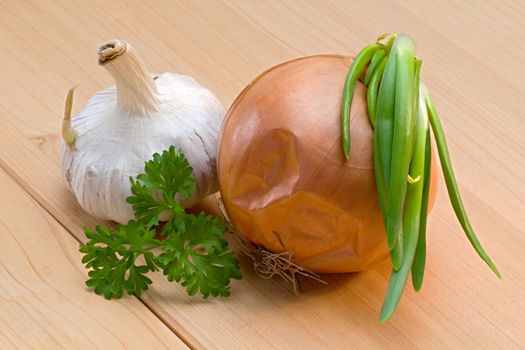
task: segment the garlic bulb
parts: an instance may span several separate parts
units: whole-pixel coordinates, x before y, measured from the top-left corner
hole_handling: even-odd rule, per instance
[[[86,211],[99,218],[124,223],[134,218],[132,207],[124,200],[131,194],[129,178],[143,172],[145,161],[149,160],[153,153],[162,151],[172,145],[182,150],[192,167],[196,183],[192,196],[181,201],[182,207],[190,207],[206,196],[217,191],[218,187],[216,176],[216,154],[219,130],[224,114],[224,108],[213,93],[188,76],[170,73],[150,75],[135,51],[127,42],[120,40],[111,40],[98,49],[99,64],[106,68],[113,77],[117,85],[96,93],[87,103],[81,112],[73,118],[70,117],[73,88],[68,95],[64,120],[62,126],[62,174],[80,204]]]

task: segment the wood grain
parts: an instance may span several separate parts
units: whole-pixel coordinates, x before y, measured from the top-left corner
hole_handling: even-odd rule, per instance
[[[522,1],[365,1],[204,1],[71,1],[67,0],[31,1],[1,0],[0,9],[0,107],[0,165],[19,186],[2,174],[0,188],[12,189],[7,203],[23,202],[30,208],[5,215],[12,228],[25,228],[26,235],[0,228],[1,234],[11,237],[2,248],[0,260],[48,242],[58,257],[67,255],[62,264],[40,255],[38,262],[44,266],[59,266],[71,278],[60,283],[75,299],[26,299],[16,307],[61,310],[75,306],[93,318],[109,314],[117,320],[131,314],[122,324],[142,335],[136,342],[152,349],[158,341],[175,338],[166,332],[166,326],[195,348],[241,349],[336,348],[522,348],[525,343],[525,255],[525,231],[521,225],[525,216],[525,121],[521,115],[525,107],[525,54],[525,7]],[[128,40],[137,48],[152,71],[174,71],[192,75],[216,92],[227,107],[242,87],[263,70],[282,61],[304,55],[323,53],[353,53],[385,30],[405,32],[414,37],[418,45],[418,56],[424,60],[422,77],[432,93],[444,125],[465,203],[480,239],[504,275],[502,282],[496,279],[473,252],[455,220],[443,184],[429,224],[428,268],[423,289],[418,295],[408,287],[394,318],[388,324],[378,325],[378,315],[389,277],[388,263],[356,275],[326,276],[328,287],[305,281],[302,294],[294,296],[276,281],[265,281],[255,276],[247,260],[243,260],[244,280],[234,283],[231,298],[205,301],[187,297],[181,287],[167,283],[161,275],[153,274],[154,286],[143,297],[107,302],[82,287],[86,272],[81,268],[75,242],[60,225],[79,240],[84,240],[82,226],[99,222],[82,211],[60,179],[57,133],[66,91],[74,84],[81,83],[75,110],[95,92],[113,82],[96,63],[95,51],[99,44],[114,36]],[[83,346],[62,333],[40,324],[63,324],[52,312],[25,324],[22,311],[9,309],[18,321],[1,324],[0,349],[15,344],[42,347],[40,342],[50,338],[60,344]],[[1,277],[1,293],[14,293],[22,288],[10,279]],[[84,332],[85,341],[98,325],[84,325],[77,317],[71,329]],[[138,319],[150,320],[150,331],[141,331]],[[127,333],[115,333],[95,340],[120,339]],[[32,275],[23,261],[12,265]],[[31,339],[20,335],[35,329]],[[39,232],[28,235],[30,227]],[[34,199],[30,201],[20,186]],[[47,281],[59,281],[56,275]],[[36,287],[46,288],[44,281]]]
[[[2,349],[16,348],[65,349],[109,348],[113,349],[132,348],[139,349],[148,347],[182,349],[187,348],[183,342],[138,300],[131,298],[114,302],[109,302],[89,292],[83,282],[88,275],[80,262],[81,256],[78,250],[78,242],[73,237],[2,170],[0,170],[0,242],[0,310],[0,344]]]

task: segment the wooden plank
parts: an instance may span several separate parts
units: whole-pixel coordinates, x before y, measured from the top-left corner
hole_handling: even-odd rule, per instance
[[[461,36],[447,35],[446,26],[440,28],[427,14],[433,11],[445,17],[452,5],[428,5],[412,7],[374,1],[361,5],[317,6],[303,2],[300,13],[288,2],[214,2],[214,11],[204,2],[160,2],[154,7],[140,3],[120,6],[117,2],[99,2],[97,7],[59,0],[56,6],[46,6],[41,3],[7,2],[2,9],[11,14],[2,19],[4,36],[0,36],[1,44],[7,49],[0,53],[0,63],[11,68],[0,74],[4,109],[9,111],[20,130],[46,150],[45,154],[57,159],[56,130],[61,116],[65,92],[72,84],[81,83],[76,109],[94,92],[111,82],[110,77],[97,65],[93,56],[96,46],[109,37],[120,36],[131,41],[142,53],[147,64],[154,71],[172,70],[191,74],[214,90],[227,106],[241,88],[262,70],[280,61],[301,55],[328,52],[354,53],[357,47],[371,40],[387,26],[411,33],[417,39],[419,54],[424,60],[423,78],[430,87],[444,121],[455,163],[468,163],[456,170],[464,185],[472,192],[485,192],[483,199],[488,203],[500,202],[502,214],[511,221],[519,220],[524,209],[525,183],[520,174],[525,171],[523,157],[525,146],[515,142],[525,130],[521,118],[524,96],[520,81],[521,65],[510,65],[517,74],[500,74],[497,66],[479,58],[488,48],[493,58],[498,52],[517,61],[515,47],[525,47],[525,38],[513,35],[507,28],[517,28],[521,23],[519,13],[508,6],[493,12],[479,11],[471,4],[458,13],[468,12],[469,27],[460,31]],[[468,29],[481,27],[493,15],[495,24],[503,21],[500,12],[506,17],[505,26],[491,36],[483,35],[484,45],[462,45],[476,32]],[[18,55],[18,42],[29,42],[37,48],[31,55]],[[484,172],[469,172],[476,163],[496,165],[484,167]],[[522,185],[511,188],[512,179]],[[378,21],[367,21],[373,14]],[[21,81],[32,81],[22,87]],[[232,26],[243,30],[231,31]],[[465,125],[471,131],[465,134]],[[84,10],[75,12],[76,6]],[[319,35],[319,26],[324,28]],[[490,187],[494,191],[483,191]]]
[[[525,183],[522,175],[525,170],[524,110],[523,65],[501,63],[522,61],[525,38],[516,34],[523,25],[525,12],[521,2],[508,0],[503,3],[467,1],[455,5],[448,1],[436,3],[368,1],[364,3],[295,1],[156,1],[154,5],[141,2],[96,1],[94,6],[81,1],[25,2],[5,0],[0,7],[8,16],[0,17],[0,65],[11,68],[0,72],[0,140],[0,165],[78,239],[84,239],[81,227],[99,222],[81,210],[60,180],[57,129],[63,106],[63,96],[71,85],[81,82],[76,109],[95,91],[112,82],[96,63],[92,52],[103,40],[116,36],[132,41],[153,71],[177,71],[191,74],[214,90],[227,106],[246,83],[268,66],[297,56],[325,52],[351,53],[390,27],[414,35],[423,64],[423,77],[433,94],[443,120],[466,205],[480,237],[505,276],[498,282],[475,255],[454,220],[443,185],[430,223],[428,269],[423,290],[418,296],[409,287],[392,322],[380,326],[377,321],[390,270],[386,263],[359,275],[328,276],[328,288],[307,282],[304,293],[295,297],[274,281],[264,281],[254,276],[247,260],[243,260],[245,279],[234,284],[231,299],[205,301],[186,297],[182,288],[168,283],[158,273],[153,276],[155,285],[141,300],[193,346],[203,348],[416,348],[518,348],[525,343],[525,302],[524,267],[525,230],[517,224],[525,218]],[[32,52],[21,56],[19,46],[23,41]],[[0,336],[0,348],[10,340]]]
[[[144,305],[134,297],[114,302],[109,302],[89,292],[83,283],[87,275],[80,261],[81,256],[78,250],[78,242],[13,180],[4,171],[0,169],[0,242],[0,323],[0,348],[5,349],[13,348],[68,349],[94,348],[129,349],[157,348],[186,349],[186,345]]]
[[[203,301],[186,297],[183,288],[168,283],[158,274],[153,274],[154,286],[141,299],[194,346],[243,348],[249,346],[256,348],[263,344],[273,347],[309,346],[314,347],[339,346],[341,339],[348,339],[353,346],[383,347],[390,343],[402,347],[435,345],[439,347],[476,347],[482,344],[493,344],[513,348],[525,340],[521,331],[522,316],[515,309],[524,307],[519,301],[524,297],[523,274],[519,268],[525,261],[521,254],[505,256],[506,247],[520,247],[524,246],[522,231],[469,193],[467,200],[472,200],[477,208],[472,219],[495,231],[500,224],[505,230],[505,237],[488,237],[485,241],[505,275],[503,282],[496,281],[471,251],[455,223],[450,220],[451,214],[442,188],[431,222],[433,226],[429,233],[429,268],[423,292],[417,295],[408,289],[394,321],[381,327],[377,323],[377,313],[380,307],[388,276],[388,267],[384,264],[375,269],[358,275],[329,277],[330,287],[324,288],[314,285],[307,285],[305,293],[295,297],[274,281],[263,281],[254,275],[244,259],[245,280],[234,284],[232,297],[228,300]],[[0,149],[0,163],[56,218],[81,240],[85,240],[81,228],[88,222],[92,224],[98,221],[83,213],[61,181],[58,166],[32,151],[33,144],[23,138],[13,125],[4,120],[0,124],[0,132],[7,147]],[[435,237],[449,231],[454,233],[439,239]],[[465,337],[466,329],[470,335]]]

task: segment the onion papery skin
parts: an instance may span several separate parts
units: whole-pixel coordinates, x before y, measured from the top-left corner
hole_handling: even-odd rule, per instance
[[[351,109],[351,134],[352,146],[350,157],[347,161],[341,148],[341,104],[344,81],[352,61],[352,57],[337,55],[318,55],[293,60],[271,68],[259,76],[244,89],[231,106],[222,125],[219,142],[218,165],[219,186],[226,213],[236,231],[248,240],[260,245],[273,252],[290,251],[293,255],[293,262],[311,271],[321,273],[340,273],[362,271],[389,257],[383,221],[377,196],[373,165],[373,129],[368,117],[365,86],[358,81]],[[437,187],[435,162],[432,158],[431,183],[429,213],[435,200]]]

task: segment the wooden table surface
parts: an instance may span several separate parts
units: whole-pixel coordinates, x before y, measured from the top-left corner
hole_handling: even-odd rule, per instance
[[[56,349],[131,348],[266,349],[465,348],[514,349],[525,347],[525,228],[525,117],[525,4],[522,0],[482,1],[298,1],[256,0],[140,1],[0,0],[0,349],[23,348]],[[389,277],[388,262],[360,274],[325,276],[327,287],[308,282],[303,293],[295,296],[276,281],[257,278],[247,260],[242,260],[244,280],[234,282],[230,299],[205,300],[187,297],[183,289],[154,273],[152,288],[140,298],[128,296],[116,301],[105,301],[84,286],[87,273],[81,263],[78,242],[86,240],[81,227],[98,222],[80,209],[60,177],[58,133],[66,91],[79,82],[75,111],[95,92],[113,83],[110,77],[97,63],[95,49],[108,38],[119,37],[133,43],[152,72],[171,71],[190,74],[217,93],[227,107],[246,83],[266,68],[288,59],[319,53],[351,54],[386,31],[408,32],[416,41],[423,64],[422,79],[427,83],[440,112],[465,203],[480,239],[504,275],[500,282],[474,253],[456,221],[441,178],[437,205],[429,220],[428,268],[423,289],[418,295],[408,287],[394,317],[384,325],[377,321]]]

